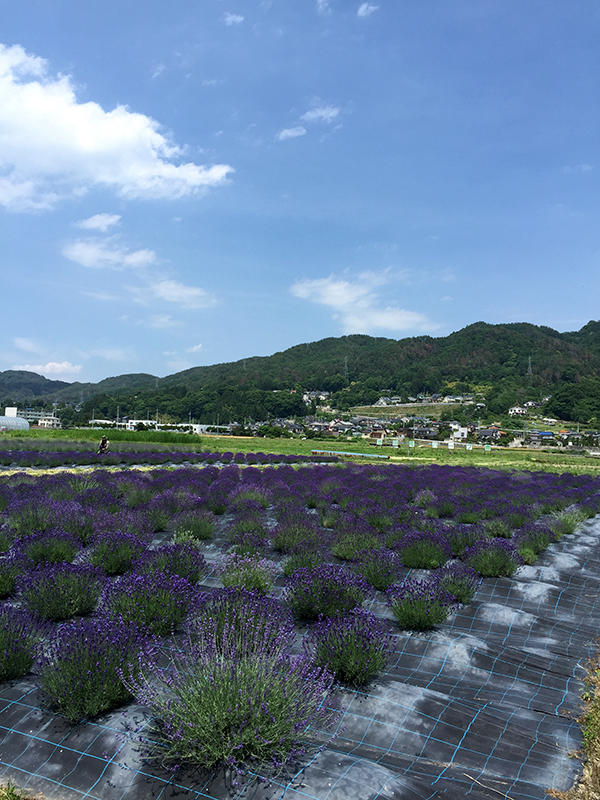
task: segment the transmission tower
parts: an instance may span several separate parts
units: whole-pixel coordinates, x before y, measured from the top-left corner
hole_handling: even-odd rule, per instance
[[[527,376],[527,379],[530,383],[532,380],[532,373],[531,356],[529,356],[528,359],[528,364],[526,376]]]

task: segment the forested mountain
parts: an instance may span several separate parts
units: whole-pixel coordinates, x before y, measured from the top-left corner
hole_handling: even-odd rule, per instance
[[[300,390],[326,390],[333,393],[333,403],[343,410],[358,404],[375,402],[384,388],[404,397],[421,393],[481,391],[486,397],[491,411],[500,413],[514,403],[554,394],[559,400],[564,419],[574,418],[573,406],[579,403],[579,414],[594,416],[595,401],[587,402],[589,392],[595,393],[596,381],[600,375],[600,322],[590,321],[580,331],[563,333],[527,323],[492,325],[479,321],[445,337],[419,336],[398,340],[360,335],[351,335],[298,345],[268,357],[253,357],[234,362],[189,369],[161,379],[148,374],[122,375],[91,384],[50,381],[33,373],[9,371],[0,374],[0,397],[15,403],[37,399],[39,403],[54,401],[83,404],[82,415],[115,416],[118,404],[121,416],[142,417],[167,414],[174,420],[223,421],[251,417],[255,419],[305,413]],[[564,387],[579,385],[576,402],[569,404],[569,393]]]

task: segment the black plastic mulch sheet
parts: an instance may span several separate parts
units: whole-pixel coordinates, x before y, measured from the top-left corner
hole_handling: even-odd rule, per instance
[[[172,774],[146,765],[130,731],[152,724],[147,708],[131,705],[94,722],[73,727],[59,716],[41,711],[34,676],[0,686],[0,776],[28,789],[61,800],[137,800],[181,798],[254,798],[258,800],[351,800],[452,798],[532,800],[547,797],[548,789],[568,790],[581,774],[581,763],[570,755],[582,745],[577,719],[586,661],[595,652],[600,626],[598,611],[600,575],[597,553],[600,534],[600,520],[593,520],[549,548],[533,567],[522,567],[513,579],[485,579],[473,602],[429,634],[398,632],[395,653],[386,672],[367,692],[347,692],[341,699],[346,709],[334,742],[304,765],[304,770],[266,785],[255,781],[235,787],[225,774],[209,776],[188,770]],[[382,602],[373,602],[374,613],[392,618]]]

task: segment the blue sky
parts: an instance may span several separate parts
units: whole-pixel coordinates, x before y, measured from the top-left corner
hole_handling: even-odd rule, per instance
[[[590,0],[250,0],[27,0],[2,0],[0,35],[0,210],[2,293],[0,370],[25,369],[63,380],[95,381],[122,373],[147,372],[162,376],[193,366],[270,354],[307,341],[353,333],[399,338],[425,334],[442,337],[480,319],[492,323],[525,321],[566,331],[598,318],[600,235],[598,220],[600,6]]]

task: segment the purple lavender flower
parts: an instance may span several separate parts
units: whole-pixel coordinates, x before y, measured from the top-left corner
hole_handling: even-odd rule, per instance
[[[301,618],[317,619],[321,616],[332,616],[339,612],[351,610],[361,605],[366,598],[372,595],[372,588],[361,576],[351,573],[343,567],[335,566],[331,564],[323,564],[313,569],[298,569],[290,575],[286,598],[294,615]]]
[[[387,593],[387,600],[398,622],[402,628],[413,630],[429,630],[446,619],[456,604],[455,598],[447,591],[441,588],[438,579],[433,577],[421,580],[407,577],[402,583],[390,587]]]
[[[418,531],[404,536],[398,543],[396,547],[404,566],[415,569],[435,569],[452,557],[452,548],[444,535],[437,532],[424,532]]]
[[[396,552],[387,548],[377,548],[361,550],[356,553],[355,560],[355,569],[375,589],[384,591],[397,581],[404,569],[402,560]]]
[[[80,564],[58,563],[38,567],[18,577],[15,584],[18,597],[29,611],[49,620],[62,620],[73,616],[87,614],[94,609],[106,580],[105,576],[92,566]]]
[[[133,565],[134,570],[139,573],[152,572],[168,572],[185,579],[191,584],[197,583],[210,569],[206,561],[199,551],[197,545],[191,542],[183,542],[179,543],[167,544],[151,550],[146,550],[140,558]]]
[[[103,570],[107,575],[116,575],[124,573],[131,568],[134,560],[140,558],[147,548],[146,544],[136,536],[122,531],[107,531],[95,537],[93,550],[88,557],[90,562],[93,566]]]
[[[236,657],[251,657],[257,653],[274,655],[288,651],[294,639],[294,624],[290,612],[283,608],[276,600],[258,592],[249,591],[239,586],[234,586],[229,588],[217,589],[201,596],[185,624],[185,629],[191,646],[203,648],[206,646],[223,654],[236,654]]]
[[[384,669],[395,648],[395,637],[372,613],[363,609],[356,609],[349,613],[338,614],[329,618],[322,618],[309,631],[304,641],[304,649],[314,660],[317,665],[326,667],[334,673],[338,681],[353,686],[362,686],[370,681]]]
[[[225,587],[240,586],[248,590],[266,593],[280,572],[279,565],[267,559],[241,555],[233,552],[224,555],[216,570],[222,582]]]
[[[124,624],[137,626],[147,634],[168,635],[182,622],[195,595],[193,587],[184,578],[176,578],[170,573],[153,572],[148,574],[129,573],[113,583],[107,585],[100,599],[99,612],[104,617],[115,620],[122,619]]]
[[[462,557],[463,561],[484,577],[509,577],[523,564],[523,559],[519,554],[512,541],[496,538],[491,540],[484,540],[477,542],[471,547],[466,548]]]
[[[142,663],[147,664],[154,661],[158,647],[158,642],[141,634],[139,630],[117,618],[110,620],[92,619],[73,621],[61,625],[50,639],[38,661],[40,683],[47,703],[74,723],[97,715],[127,702],[132,696],[123,683],[118,671],[123,668],[133,675],[138,674]]]
[[[124,676],[126,686],[139,701],[150,708],[158,723],[145,743],[149,759],[160,764],[190,764],[211,770],[217,767],[229,768],[236,775],[249,770],[266,778],[290,764],[297,768],[298,761],[307,754],[323,748],[332,737],[323,740],[322,732],[339,720],[340,712],[333,700],[334,678],[327,670],[315,667],[306,655],[294,657],[281,653],[273,655],[256,653],[251,659],[231,651],[225,659],[218,648],[203,643],[201,647],[186,649],[176,654],[168,668],[145,667],[136,675]]]
[[[444,565],[437,574],[439,588],[446,591],[450,594],[459,602],[465,605],[471,602],[481,582],[481,576],[473,569],[460,562],[454,562]]]
[[[50,625],[24,609],[18,609],[8,605],[0,606],[0,682],[20,677],[29,672],[34,662],[37,643],[50,631]]]

